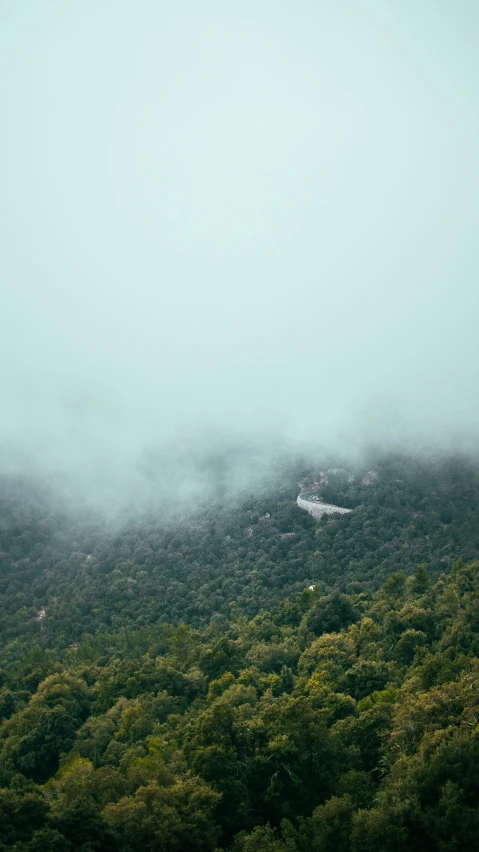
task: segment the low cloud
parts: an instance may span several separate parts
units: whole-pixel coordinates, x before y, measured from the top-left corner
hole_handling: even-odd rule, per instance
[[[371,0],[359,12],[355,4],[244,3],[236,11],[218,2],[181,3],[171,10],[152,2],[60,4],[52,0],[41,5],[4,3],[1,14],[1,92],[4,104],[0,151],[5,175],[0,203],[2,234],[1,432],[3,469],[62,476],[80,493],[111,496],[141,492],[156,458],[170,459],[163,475],[178,492],[202,488],[199,458],[248,446],[252,476],[279,454],[331,452],[356,455],[365,447],[475,447],[478,420],[477,283],[478,168],[477,51],[471,34],[477,31],[479,10],[464,0],[456,4],[404,2],[389,10]],[[248,478],[248,462],[240,452],[234,481]],[[186,458],[191,479],[182,478]]]

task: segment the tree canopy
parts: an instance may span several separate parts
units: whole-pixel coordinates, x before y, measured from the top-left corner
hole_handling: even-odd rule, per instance
[[[341,471],[328,477],[329,501],[354,507],[352,514],[315,521],[295,505],[294,482],[236,506],[203,509],[188,519],[143,517],[118,523],[59,512],[44,515],[47,504],[20,491],[3,493],[2,548],[2,666],[0,670],[0,851],[68,850],[130,852],[139,848],[213,852],[304,852],[323,850],[411,852],[476,849],[479,829],[479,590],[478,531],[472,514],[478,507],[477,470],[456,460],[417,470],[413,461],[385,459],[369,485],[358,472],[350,483]]]

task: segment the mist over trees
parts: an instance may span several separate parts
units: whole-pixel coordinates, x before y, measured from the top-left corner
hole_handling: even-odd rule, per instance
[[[3,0],[0,4],[0,410],[0,852],[477,852],[479,829],[479,445],[478,272],[479,4],[465,0],[303,2],[108,0]]]
[[[473,459],[459,456],[430,460],[389,455],[376,458],[373,467],[328,469],[299,462],[256,493],[209,503],[175,516],[150,506],[148,511],[109,518],[90,509],[74,510],[50,491],[19,480],[3,481],[1,502],[0,747],[0,848],[17,852],[45,849],[126,852],[139,847],[233,852],[329,850],[475,849],[478,827],[476,670],[479,665],[476,622],[479,545],[479,467]],[[300,482],[314,487],[321,478],[318,495],[354,511],[315,520],[295,504]]]

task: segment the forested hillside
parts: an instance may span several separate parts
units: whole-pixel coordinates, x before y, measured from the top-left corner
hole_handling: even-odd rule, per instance
[[[272,487],[174,517],[153,509],[146,515],[110,520],[67,508],[50,494],[18,482],[4,482],[1,508],[0,849],[30,852],[45,850],[157,850],[271,852],[476,849],[479,832],[479,477],[477,465],[461,457],[433,463],[388,456],[362,468],[328,471],[318,489],[326,501],[354,509],[353,513],[314,520],[294,503],[301,483],[320,482],[323,468],[299,464]]]
[[[172,515],[161,508],[133,517],[127,513],[114,521],[66,507],[53,495],[20,481],[6,483],[0,495],[0,596],[3,654],[13,658],[33,641],[60,649],[81,640],[83,633],[137,627],[155,622],[188,623],[197,628],[214,619],[243,615],[249,617],[320,580],[325,590],[357,591],[377,588],[393,571],[409,571],[422,562],[435,578],[458,558],[468,560],[479,557],[479,467],[461,457],[433,463],[397,457],[376,459],[372,473],[367,466],[356,470],[329,472],[327,485],[321,485],[319,493],[326,501],[356,510],[345,516],[324,517],[319,523],[295,505],[300,482],[319,480],[319,470],[303,465],[284,471],[277,481],[251,494]],[[45,619],[33,620],[44,607]]]

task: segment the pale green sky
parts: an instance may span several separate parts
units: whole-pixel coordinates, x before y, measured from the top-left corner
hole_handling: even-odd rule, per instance
[[[2,439],[5,447],[20,446],[53,464],[137,454],[144,445],[212,429],[348,442],[353,431],[368,440],[391,430],[434,438],[478,430],[478,202],[479,3],[466,0],[373,0],[309,2],[108,0],[0,0],[0,206]]]

